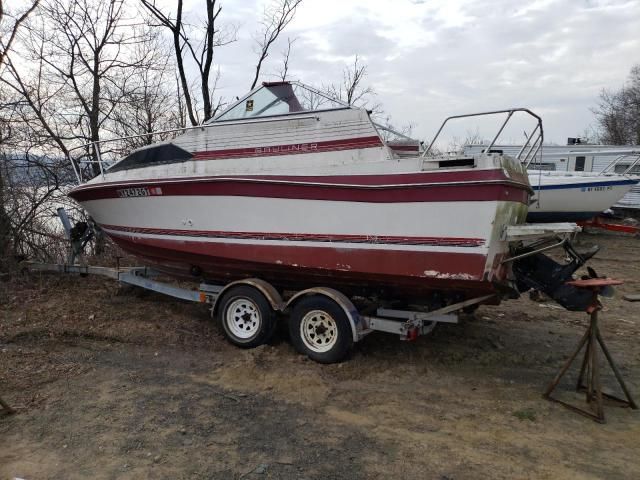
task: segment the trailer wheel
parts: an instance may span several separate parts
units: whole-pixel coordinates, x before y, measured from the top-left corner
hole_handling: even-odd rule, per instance
[[[305,354],[311,359],[320,363],[334,363],[339,362],[345,358],[349,352],[353,343],[352,331],[347,316],[341,307],[329,298],[319,295],[315,295],[303,298],[295,304],[289,322],[289,330],[292,343],[298,352]]]
[[[267,300],[259,291],[249,286],[239,285],[228,290],[220,300],[217,318],[228,341],[237,346],[244,348],[253,348],[268,342],[275,331],[276,319],[275,313]]]

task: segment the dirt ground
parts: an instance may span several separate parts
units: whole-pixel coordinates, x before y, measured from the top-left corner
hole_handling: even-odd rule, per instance
[[[188,304],[154,294],[118,287],[112,279],[31,274],[0,284],[0,395],[17,409],[17,415],[0,417],[0,479],[27,479],[184,479],[352,479],[412,478],[446,480],[489,478],[494,479],[635,479],[640,478],[640,411],[606,406],[607,424],[601,425],[542,399],[540,395],[575,345],[587,324],[586,314],[567,312],[553,304],[535,303],[526,297],[494,307],[483,307],[460,324],[439,326],[431,335],[408,344],[391,335],[373,334],[358,344],[347,363],[320,366],[295,353],[282,333],[269,345],[248,351],[229,346],[210,320],[205,306]],[[600,273],[626,280],[614,299],[606,299],[602,332],[633,394],[640,401],[640,304],[622,300],[623,293],[640,293],[640,238],[583,235],[583,241],[604,246],[591,264]],[[584,398],[571,390],[577,374],[575,368],[560,386],[560,396],[581,406]],[[604,384],[614,390],[613,376],[606,370]]]

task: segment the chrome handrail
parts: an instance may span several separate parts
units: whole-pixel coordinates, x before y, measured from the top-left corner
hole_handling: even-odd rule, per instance
[[[253,119],[246,119],[228,120],[223,123],[209,123],[196,126],[184,127],[173,129],[157,131],[134,135],[120,137],[91,142],[69,149],[71,151],[91,146],[95,144],[99,144],[125,140],[163,134],[189,131],[198,129],[202,130],[209,128],[223,126],[227,126],[231,124],[244,124],[259,123],[266,120],[260,118]],[[303,115],[293,118],[293,116],[285,118],[268,118],[269,122],[278,121],[287,121],[311,118],[317,119],[317,115]]]
[[[487,153],[495,144],[513,115],[517,112],[523,112],[531,116],[537,120],[537,124],[533,131],[527,137],[525,143],[515,158],[528,166],[530,162],[534,159],[541,147],[544,139],[544,134],[541,117],[526,108],[511,108],[513,109],[498,110],[451,116],[445,119],[427,148],[421,156],[425,158],[431,150],[437,139],[447,123],[451,120],[472,117],[502,114],[507,114],[507,117],[490,143],[485,149]],[[522,155],[527,147],[529,147],[526,154],[523,158]],[[535,134],[535,140],[529,146],[529,144]]]
[[[76,163],[71,157],[70,152],[80,149],[85,149],[89,147],[95,148],[96,156],[96,160],[83,162],[84,163],[98,163],[100,168],[100,174],[104,180],[104,171],[102,157],[100,149],[100,144],[133,139],[155,135],[183,132],[200,129],[204,131],[207,128],[223,126],[243,124],[249,124],[265,122],[284,121],[311,119],[319,120],[319,117],[311,112],[305,115],[299,115],[305,113],[300,111],[298,115],[293,115],[280,118],[252,118],[246,119],[228,120],[223,123],[208,123],[195,126],[164,130],[151,132],[96,141],[91,142],[69,149],[67,157],[71,164],[80,185],[82,182],[82,170],[76,168]]]
[[[379,123],[372,121],[373,124],[377,129],[385,131],[393,134],[406,140],[415,141],[419,142],[420,141],[407,135],[399,132],[388,126],[383,125]]]

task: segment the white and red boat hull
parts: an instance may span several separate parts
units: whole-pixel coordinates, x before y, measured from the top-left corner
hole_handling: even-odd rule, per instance
[[[507,280],[507,269],[499,265],[508,252],[508,244],[500,239],[501,225],[523,222],[530,189],[517,172],[495,168],[480,170],[460,170],[374,175],[302,176],[218,176],[94,183],[76,188],[71,194],[92,216],[110,237],[124,249],[158,268],[174,274],[192,275],[195,271],[209,280],[221,281],[257,275],[277,286],[299,288],[307,285],[327,285],[353,291],[383,289],[411,295],[441,289],[473,294],[492,291]]]
[[[509,264],[501,263],[509,253],[509,245],[503,235],[505,227],[524,222],[531,192],[525,169],[514,158],[490,153],[471,157],[420,157],[418,141],[407,145],[384,141],[366,110],[345,105],[325,110],[302,105],[307,97],[293,92],[300,85],[284,82],[260,87],[208,124],[191,129],[171,140],[138,149],[108,169],[104,175],[74,189],[71,194],[115,242],[159,269],[175,274],[199,275],[208,280],[226,281],[244,277],[259,277],[277,287],[299,289],[309,286],[330,286],[345,292],[392,290],[396,298],[440,289],[473,293],[494,291],[497,286],[509,284]],[[413,151],[400,155],[396,149],[409,146]]]

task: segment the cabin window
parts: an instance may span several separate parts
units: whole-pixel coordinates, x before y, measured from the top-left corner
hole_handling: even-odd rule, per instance
[[[252,94],[215,118],[215,121],[243,119],[279,115],[324,109],[343,108],[346,106],[320,93],[308,89],[299,84],[287,82],[272,82],[266,83]]]
[[[300,104],[290,85],[285,84],[267,88],[262,88],[256,92],[250,97],[222,115],[219,119],[225,120],[272,115],[276,115],[290,113],[299,112],[304,110]]]
[[[575,162],[575,171],[584,171],[585,169],[585,163],[586,157],[584,156],[577,156]]]
[[[159,144],[137,150],[107,169],[110,173],[118,171],[135,169],[158,165],[184,162],[193,158],[191,153],[173,144],[170,143],[166,144]]]

